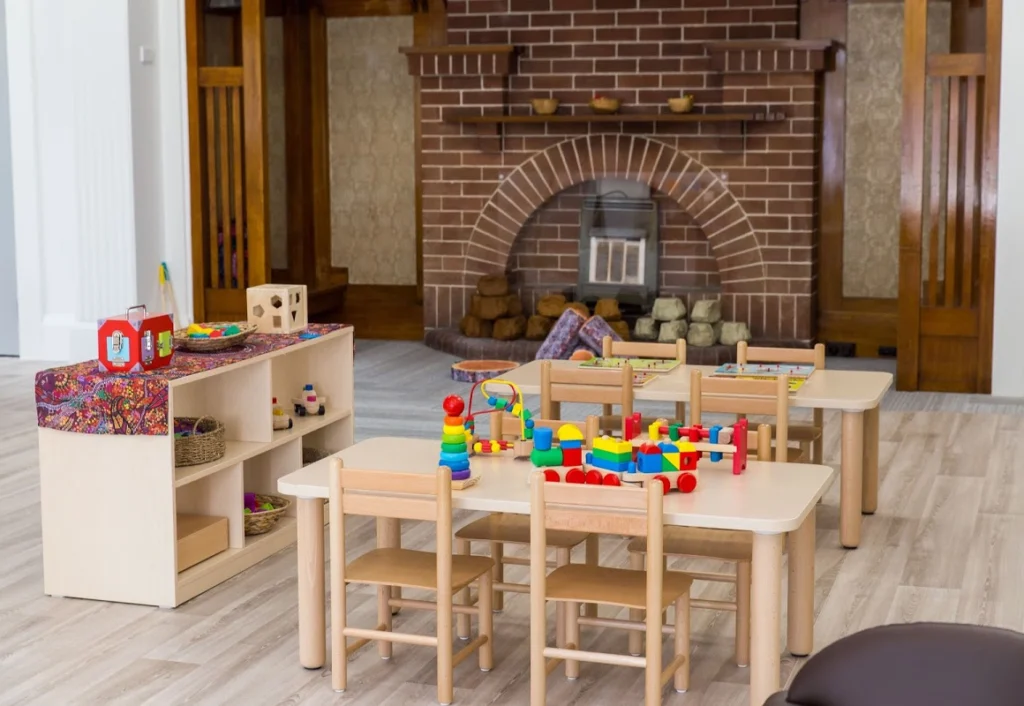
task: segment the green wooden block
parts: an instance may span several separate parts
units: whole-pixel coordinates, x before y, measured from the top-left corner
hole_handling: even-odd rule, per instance
[[[614,453],[600,449],[596,449],[592,451],[594,457],[617,464],[620,463],[632,461],[632,455],[630,452],[622,453]]]
[[[544,466],[560,466],[563,462],[562,451],[558,448],[554,448],[547,450],[543,450],[533,449],[530,456],[532,464],[539,467]]]

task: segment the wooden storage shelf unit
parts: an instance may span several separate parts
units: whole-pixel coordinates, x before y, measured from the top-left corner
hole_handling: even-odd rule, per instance
[[[226,456],[207,464],[174,468],[173,435],[141,436],[72,433],[39,428],[39,443],[44,561],[44,593],[51,595],[175,607],[295,542],[296,534],[294,504],[269,533],[251,537],[244,536],[243,492],[277,494],[277,479],[301,467],[304,446],[338,452],[353,442],[353,329],[349,327],[249,360],[169,382],[169,406],[172,417],[212,415],[226,426]],[[228,523],[228,549],[178,573],[176,517],[180,514],[225,517]],[[326,415],[295,418],[292,430],[273,431],[271,397],[291,412],[291,401],[308,381],[327,399]],[[85,507],[91,509],[89,522],[73,521]]]

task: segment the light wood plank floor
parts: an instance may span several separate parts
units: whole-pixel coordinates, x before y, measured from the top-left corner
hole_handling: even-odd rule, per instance
[[[0,656],[0,704],[332,704],[401,705],[434,703],[434,662],[430,649],[398,646],[391,662],[381,662],[372,648],[359,654],[350,665],[350,691],[341,696],[331,691],[328,670],[306,671],[297,664],[295,551],[289,548],[174,611],[42,596],[37,458],[32,395],[32,364],[0,359]],[[978,397],[890,394],[882,408],[880,513],[865,520],[862,547],[854,552],[838,548],[838,487],[833,487],[818,510],[816,648],[870,625],[900,621],[953,620],[1024,629],[1024,554],[1018,548],[1024,533],[1024,419],[1019,402]],[[386,435],[437,436],[441,420],[440,401],[447,392],[467,392],[467,387],[448,380],[446,367],[454,359],[413,344],[360,342],[357,347],[357,437]],[[528,704],[527,596],[514,596],[496,620],[496,669],[487,675],[477,671],[471,658],[456,673],[457,704]],[[666,705],[746,706],[748,672],[731,664],[733,619],[729,614],[695,610],[692,690],[685,696],[666,691]],[[584,665],[581,680],[567,683],[558,671],[549,681],[549,703],[599,706],[642,702],[642,673],[629,669]],[[587,649],[616,650],[625,647],[625,634],[591,629],[583,634]],[[358,592],[350,601],[353,622],[370,625],[375,602],[369,592]],[[401,614],[397,629],[428,632],[434,625],[429,614]],[[428,547],[432,528],[408,526],[403,539],[408,547]],[[359,553],[372,542],[372,527],[353,522],[351,550]],[[838,417],[829,416],[826,462],[838,463]],[[604,562],[625,565],[621,543],[604,541]],[[785,679],[800,666],[800,660],[783,660]],[[82,508],[82,522],[103,508]],[[959,409],[971,412],[924,412],[920,409]],[[704,594],[724,589],[699,587]]]

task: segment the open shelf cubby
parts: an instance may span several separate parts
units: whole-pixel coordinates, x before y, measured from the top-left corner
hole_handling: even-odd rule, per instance
[[[352,328],[346,328],[242,362],[172,381],[168,392],[171,417],[211,416],[225,425],[226,454],[221,458],[201,465],[174,467],[174,436],[91,435],[39,429],[44,543],[44,590],[47,594],[163,606],[179,605],[293,543],[296,536],[294,505],[266,535],[244,536],[243,494],[249,492],[277,495],[277,479],[301,467],[304,446],[334,453],[352,444],[354,428],[353,405]],[[177,515],[202,515],[228,518],[228,548],[178,573],[177,568]],[[292,413],[291,401],[308,381],[327,402],[324,415],[295,417],[291,430],[273,431],[271,398],[276,397],[287,413]],[[84,506],[95,510],[88,524],[68,521]]]

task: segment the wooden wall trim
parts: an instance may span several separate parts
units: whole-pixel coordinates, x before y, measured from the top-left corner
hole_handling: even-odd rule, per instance
[[[205,321],[205,285],[206,259],[203,234],[203,215],[206,209],[203,196],[202,137],[200,102],[200,66],[205,48],[204,18],[200,6],[201,0],[185,0],[186,69],[189,153],[189,179],[193,308],[193,321]]]
[[[979,301],[980,313],[978,390],[985,393],[991,393],[993,344],[995,261],[995,243],[998,176],[1002,33],[1002,16],[1003,0],[986,0],[986,66],[983,126],[981,197],[981,218],[979,238]]]
[[[266,159],[268,150],[268,141],[265,110],[266,91],[264,38],[265,11],[264,0],[242,0],[242,35],[244,90],[243,106],[244,118],[246,197],[246,220],[245,227],[248,243],[247,273],[249,286],[267,283],[270,278],[270,263],[268,255],[267,225],[269,220],[267,193],[269,188]]]
[[[318,0],[315,4],[318,9],[319,14],[326,18],[345,17],[386,16],[401,16],[414,14],[416,9],[414,0]],[[296,0],[294,0],[266,0],[266,17],[283,17]]]

